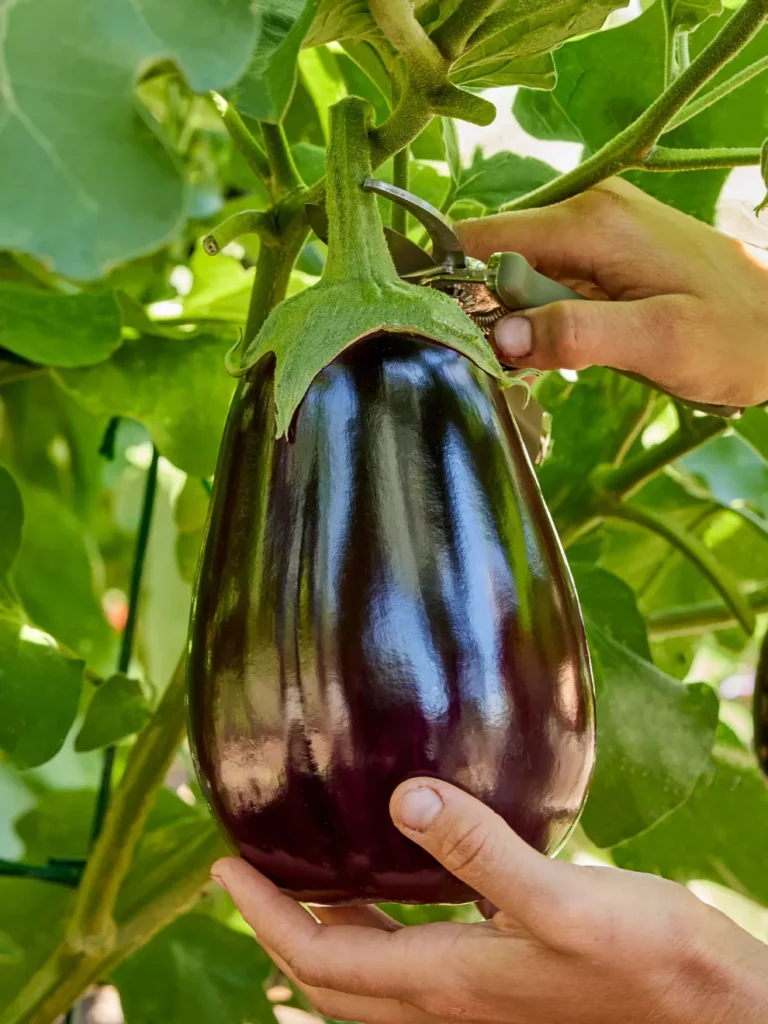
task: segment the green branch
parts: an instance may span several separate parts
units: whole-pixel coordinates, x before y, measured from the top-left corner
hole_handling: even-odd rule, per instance
[[[450,16],[432,33],[431,38],[445,58],[451,62],[455,61],[462,53],[469,39],[498,5],[499,0],[463,0]]]
[[[700,52],[696,58],[635,121],[575,169],[502,207],[505,211],[538,207],[562,201],[614,175],[629,169],[642,169],[657,140],[674,117],[705,84],[754,37],[763,26],[768,15],[768,0],[746,0],[742,7],[736,11],[714,39]]]
[[[703,417],[694,419],[690,427],[680,428],[662,442],[644,450],[616,467],[598,466],[593,476],[593,482],[599,494],[607,494],[613,497],[622,497],[630,494],[667,465],[673,462],[710,439],[724,432],[729,426],[728,421],[717,417]]]
[[[234,214],[215,227],[203,240],[203,248],[208,255],[215,256],[228,244],[244,234],[254,233],[270,240],[275,238],[274,220],[271,211],[244,210]]]
[[[743,166],[759,165],[761,152],[760,147],[725,147],[706,149],[684,149],[655,146],[642,163],[642,169],[652,171],[667,171],[728,168]]]
[[[407,146],[394,155],[393,182],[395,186],[407,191],[409,187],[410,147]],[[392,205],[390,227],[404,235],[407,233],[408,210],[398,202]]]
[[[759,74],[768,69],[768,55],[758,60],[719,85],[694,99],[683,107],[667,124],[665,132],[671,131],[683,124],[746,83]]]
[[[282,125],[260,122],[261,129],[270,170],[270,189],[273,199],[279,200],[304,187],[304,183],[296,167],[286,135]]]
[[[247,127],[237,111],[226,99],[216,92],[212,92],[211,97],[221,117],[225,127],[236,148],[241,154],[253,172],[265,185],[269,186],[271,173],[267,156]]]
[[[598,506],[601,517],[618,519],[644,528],[660,536],[684,555],[709,581],[719,593],[745,631],[749,634],[753,632],[755,624],[754,612],[740,589],[738,580],[724,564],[720,562],[695,534],[691,533],[670,517],[642,507],[607,498]]]
[[[731,608],[720,600],[715,599],[689,605],[677,606],[650,613],[646,616],[649,629],[649,635],[652,640],[663,640],[675,637],[700,634],[715,629],[724,629],[734,627],[738,622]],[[759,615],[768,611],[768,581],[754,590],[744,595],[754,613]]]
[[[416,18],[411,0],[369,0],[370,11],[378,27],[402,57],[408,69],[410,83],[415,87],[421,86],[423,92],[428,92],[433,88],[435,81],[445,78],[447,70],[445,59],[436,45],[429,37]]]

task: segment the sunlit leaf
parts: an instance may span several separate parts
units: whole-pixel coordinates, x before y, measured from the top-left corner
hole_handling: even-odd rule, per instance
[[[75,739],[75,748],[79,753],[113,744],[140,731],[149,719],[150,710],[138,680],[119,674],[107,680],[96,689],[86,710],[83,723]]]
[[[0,465],[0,581],[6,575],[14,560],[20,545],[24,512],[21,495],[13,477],[8,470]]]
[[[84,5],[76,0],[29,0],[4,10],[3,52],[0,67],[4,86],[0,106],[0,247],[23,250],[51,262],[57,270],[76,278],[93,279],[114,265],[158,247],[179,231],[187,198],[179,164],[148,115],[137,110],[134,88],[137,75],[157,60],[174,60],[194,90],[220,89],[235,82],[245,68],[255,40],[257,22],[250,0],[146,0],[140,5]]]
[[[599,846],[611,846],[649,828],[685,801],[690,795],[698,779],[707,766],[714,739],[718,715],[718,701],[715,692],[706,685],[682,685],[614,639],[590,618],[586,623],[594,670],[598,716],[598,758],[582,823],[590,839]]]

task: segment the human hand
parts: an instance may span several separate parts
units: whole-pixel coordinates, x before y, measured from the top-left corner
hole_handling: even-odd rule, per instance
[[[469,254],[485,261],[493,251],[520,251],[537,270],[575,288],[595,302],[562,301],[501,320],[495,325],[494,340],[504,363],[543,370],[601,365],[641,374],[683,399],[740,407],[768,401],[768,268],[753,259],[743,244],[653,198],[622,179],[612,179],[554,206],[461,222],[456,227]]]
[[[312,908],[318,920],[243,861],[231,857],[215,863],[212,877],[229,892],[258,939],[282,970],[302,987],[320,1013],[330,1017],[369,1024],[436,1024],[451,1021],[515,1024],[702,1024],[756,1024],[765,1020],[768,1001],[768,948],[679,885],[655,877],[609,868],[584,867],[544,857],[525,844],[493,811],[457,788],[430,778],[406,781],[393,793],[391,817],[401,831],[499,908],[491,920],[472,924],[445,922],[404,928],[377,909],[368,907]]]

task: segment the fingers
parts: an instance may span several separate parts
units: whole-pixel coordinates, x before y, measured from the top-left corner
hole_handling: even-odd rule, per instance
[[[502,911],[512,916],[534,932],[557,914],[561,898],[574,881],[572,864],[551,861],[528,846],[496,813],[476,799],[451,785],[432,779],[417,779],[403,783],[393,794],[390,809],[394,823],[408,837],[425,849],[452,873],[465,882]]]
[[[377,907],[371,906],[350,906],[346,907],[313,907],[312,912],[323,924],[331,926],[348,925],[358,925],[390,932],[398,930],[403,926]]]
[[[696,397],[688,393],[697,388],[699,372],[694,356],[707,328],[705,312],[700,301],[689,296],[665,295],[629,302],[561,301],[503,318],[494,326],[494,341],[502,361],[508,364],[545,370],[565,368],[579,370],[592,365],[606,366],[638,373],[665,386],[671,385],[684,397]]]
[[[384,930],[380,927],[370,927],[370,921],[328,927],[318,922],[302,907],[244,861],[234,858],[226,858],[215,863],[211,872],[215,881],[228,891],[246,921],[253,929],[259,941],[284,961],[303,986],[332,989],[352,994],[403,999],[423,985],[424,971],[438,970],[434,958],[440,956],[438,948],[423,951],[418,959],[413,956],[413,942],[408,939],[419,929]]]
[[[324,1016],[332,1019],[358,1022],[358,1024],[437,1024],[436,1019],[431,1015],[401,1000],[353,995],[330,989],[300,985],[290,968],[275,952],[264,947],[280,969],[304,991],[316,1010]]]

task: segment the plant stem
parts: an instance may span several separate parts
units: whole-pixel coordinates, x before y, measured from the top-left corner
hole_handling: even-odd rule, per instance
[[[305,241],[308,229],[303,219],[303,209],[300,214],[294,216],[288,228],[277,243],[271,244],[264,241],[260,246],[244,336],[247,343],[253,339],[260,329],[272,308],[285,297],[293,265]]]
[[[203,240],[203,248],[208,255],[215,256],[230,242],[244,234],[253,233],[258,234],[269,239],[274,236],[274,221],[270,212],[251,210],[244,210],[234,214],[215,227]]]
[[[702,95],[698,96],[679,111],[667,124],[665,132],[673,130],[689,120],[752,79],[757,75],[768,69],[768,56],[764,56],[738,73]]]
[[[659,535],[669,544],[680,551],[702,574],[721,595],[747,634],[751,634],[754,628],[754,613],[741,591],[737,580],[726,566],[717,559],[696,534],[687,530],[671,517],[640,506],[610,498],[600,502],[599,511],[604,518],[613,518],[636,525]]]
[[[56,883],[71,887],[77,887],[83,869],[74,865],[60,865],[56,864],[40,865],[34,865],[0,859],[0,876],[21,877],[32,878]]]
[[[125,770],[106,815],[103,828],[87,863],[64,939],[48,959],[36,972],[0,1018],[0,1024],[49,1024],[67,1009],[89,983],[101,975],[105,966],[119,951],[119,933],[113,917],[118,891],[129,869],[136,844],[154,802],[156,791],[164,780],[185,730],[185,671],[182,657],[151,720],[139,735],[129,755]]]
[[[505,205],[502,210],[515,210],[544,206],[564,200],[594,185],[612,175],[631,168],[642,168],[657,139],[672,119],[701,88],[737,53],[745,46],[762,27],[768,14],[768,0],[745,0],[743,6],[735,12],[718,34],[698,55],[694,60],[635,121],[575,169]]]
[[[619,467],[598,467],[598,471],[595,475],[595,484],[599,492],[617,497],[629,495],[636,490],[651,477],[666,465],[673,462],[711,438],[723,433],[729,426],[728,421],[715,417],[703,417],[694,421],[695,426],[688,429],[680,428],[662,442],[649,448],[626,460]]]
[[[128,606],[128,615],[122,638],[118,662],[118,672],[127,673],[130,665],[137,622],[141,584],[146,556],[156,491],[159,460],[159,451],[153,446],[152,458],[146,479],[140,520],[138,529],[129,589]],[[91,844],[95,843],[101,830],[109,801],[116,748],[113,744],[105,749],[103,757],[103,766],[94,814],[91,837]]]
[[[662,640],[677,636],[697,635],[710,630],[730,628],[738,624],[732,610],[723,602],[716,599],[689,605],[677,606],[648,614],[647,619],[649,630],[649,635],[652,640]],[[768,581],[745,595],[754,613],[760,614],[768,611]]]
[[[642,163],[642,169],[650,171],[664,171],[730,168],[741,166],[759,165],[761,151],[759,147],[725,147],[706,149],[683,149],[655,146]]]
[[[304,184],[296,167],[285,132],[281,124],[260,123],[270,170],[270,190],[274,200],[279,200],[301,188]]]
[[[249,130],[233,105],[218,93],[212,92],[211,97],[221,117],[225,127],[236,148],[242,155],[253,172],[267,187],[270,182],[271,173],[267,155]]]
[[[462,53],[468,40],[488,16],[498,5],[499,0],[463,0],[451,14],[432,34],[432,39],[445,58],[451,62],[455,61]]]
[[[411,0],[369,0],[370,11],[379,28],[403,58],[407,66],[411,85],[425,91],[431,91],[436,81],[443,80],[447,71],[445,59],[436,45],[429,37],[415,16]]]
[[[124,773],[105,818],[102,830],[87,864],[67,932],[66,944],[71,950],[89,955],[105,953],[113,948],[115,939],[114,906],[120,886],[130,866],[135,846],[154,800],[156,790],[163,783],[185,729],[184,708],[185,670],[183,657],[179,662],[173,677],[148,725],[142,731],[130,752]]]
[[[410,152],[411,147],[407,146],[395,154],[393,180],[394,185],[404,190],[408,190],[409,184]],[[392,207],[391,216],[391,227],[403,235],[407,233],[408,210],[403,206],[396,202]]]

